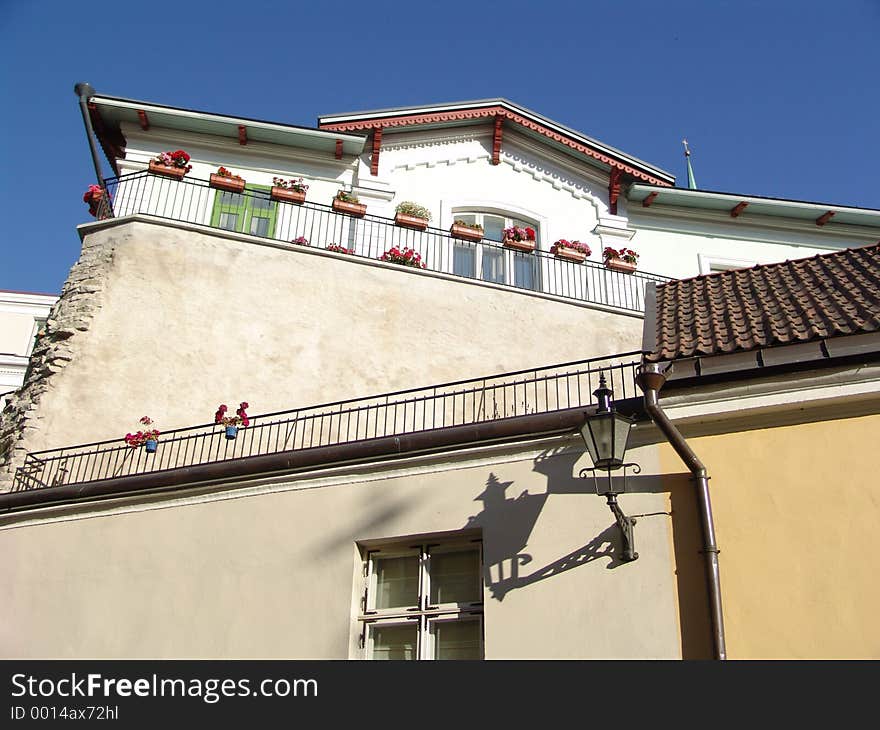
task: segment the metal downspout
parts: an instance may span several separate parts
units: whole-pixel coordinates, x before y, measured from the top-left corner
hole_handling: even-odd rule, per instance
[[[75,85],[74,91],[79,98],[80,107],[90,147],[92,159],[96,174],[98,185],[106,191],[106,184],[101,172],[99,157],[94,139],[94,133],[88,111],[87,106],[88,98],[92,96],[95,92],[93,87],[86,82],[80,82]]]
[[[708,483],[709,478],[705,467],[684,438],[659,405],[659,391],[666,382],[666,377],[658,364],[643,364],[636,379],[644,394],[646,410],[689,470],[697,487],[697,495],[704,542],[703,546],[711,616],[715,659],[722,660],[727,659],[724,632],[718,555]]]

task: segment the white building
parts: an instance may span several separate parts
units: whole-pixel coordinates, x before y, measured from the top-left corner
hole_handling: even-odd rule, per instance
[[[31,373],[0,422],[0,505],[1,583],[17,586],[0,639],[7,656],[149,656],[353,658],[701,657],[705,601],[692,489],[682,475],[644,411],[633,377],[643,353],[647,283],[871,244],[880,239],[880,211],[676,188],[671,174],[502,99],[322,116],[313,129],[97,95],[89,99],[91,122],[116,176],[106,182],[112,204],[78,229],[83,248],[32,358]],[[619,408],[638,417],[628,457],[641,465],[625,507],[638,516],[638,561],[621,549],[615,518],[578,471],[591,465],[577,431],[592,411],[600,373],[608,378]],[[218,404],[250,402],[251,423],[232,440],[211,420]],[[162,431],[154,452],[122,442],[146,413]],[[406,200],[427,208],[432,220],[424,231],[394,223],[395,209]],[[193,168],[180,178],[149,168],[158,155],[182,148]],[[607,268],[601,255],[605,246],[639,253],[634,273]],[[308,185],[305,202],[285,202],[270,193],[276,176]],[[586,243],[593,253],[581,263],[551,252],[560,239]],[[341,189],[357,197],[367,213],[341,213],[330,204]],[[511,226],[535,229],[534,247],[503,240]],[[415,250],[423,267],[387,261],[393,248]],[[456,220],[484,227],[475,241],[450,232]],[[243,178],[215,177],[220,166]]]
[[[51,309],[58,297],[53,295],[0,290],[0,411],[5,404],[7,397],[23,383],[28,361],[36,339],[43,329]]]

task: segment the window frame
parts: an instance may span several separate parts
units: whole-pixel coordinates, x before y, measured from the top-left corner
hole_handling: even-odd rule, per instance
[[[380,627],[416,625],[415,660],[434,660],[436,649],[436,626],[440,623],[477,621],[479,625],[479,654],[483,659],[485,647],[483,613],[484,600],[482,538],[468,537],[451,540],[424,539],[418,542],[393,543],[362,548],[363,570],[363,583],[360,603],[361,613],[357,618],[360,637],[359,643],[365,659],[374,660],[374,629]],[[474,576],[477,600],[431,604],[431,556],[459,552],[476,552],[477,562]],[[377,609],[375,604],[378,593],[377,562],[398,557],[418,557],[417,597],[416,604]]]
[[[273,238],[278,217],[278,203],[269,198],[270,187],[261,185],[247,185],[242,193],[217,190],[211,212],[211,226],[225,230],[268,238]],[[269,219],[267,234],[250,233],[250,224],[254,217]],[[234,213],[238,214],[237,226],[233,229],[221,228],[220,223],[221,216],[225,213]],[[239,196],[239,202],[233,203],[224,202],[227,195]],[[254,204],[256,200],[267,203],[266,208],[255,208]],[[267,194],[265,198],[261,196],[248,195],[247,192],[263,192]],[[264,210],[268,211],[268,216],[254,215],[255,210],[260,211]]]
[[[456,273],[456,254],[458,250],[469,250],[473,257],[473,268],[471,274],[455,274],[482,281],[534,291],[542,291],[542,281],[540,259],[533,253],[520,252],[503,246],[500,241],[492,241],[493,247],[489,249],[493,254],[500,253],[502,272],[501,280],[494,278],[487,278],[484,263],[485,245],[482,241],[478,243],[454,240],[452,249],[451,262],[452,273]],[[536,233],[536,250],[540,250],[541,238],[541,224],[525,215],[498,209],[482,209],[477,206],[461,206],[453,210],[453,220],[465,219],[484,226],[486,216],[502,219],[502,230],[517,225],[532,227]],[[518,282],[517,263],[530,262],[531,285]]]

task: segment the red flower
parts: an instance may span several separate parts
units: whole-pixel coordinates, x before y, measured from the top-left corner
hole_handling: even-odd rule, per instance
[[[228,409],[225,404],[221,404],[215,414],[215,423],[219,424],[222,422],[224,415]]]

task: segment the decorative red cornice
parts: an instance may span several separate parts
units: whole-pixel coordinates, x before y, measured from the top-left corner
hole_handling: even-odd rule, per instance
[[[144,110],[138,110],[137,113],[141,127],[144,131],[148,131],[150,127],[148,116]]]
[[[732,208],[730,212],[730,216],[734,218],[739,217],[748,206],[750,204],[746,201],[742,201]]]
[[[238,140],[240,145],[247,145],[248,140],[247,135],[247,128],[243,125],[238,125]]]
[[[381,149],[382,131],[382,126],[374,128],[373,133],[371,161],[371,175],[376,176],[378,175],[379,159]]]
[[[610,174],[609,185],[609,212],[613,215],[617,215],[618,209],[617,203],[621,190],[621,181],[622,173],[619,168],[612,167]]]
[[[607,155],[564,134],[550,129],[544,125],[534,121],[501,106],[490,106],[477,108],[391,117],[376,118],[333,123],[324,123],[319,125],[319,129],[338,131],[352,131],[369,130],[377,127],[398,127],[447,122],[475,120],[490,118],[503,119],[510,121],[594,159],[631,176],[652,184],[671,186],[670,182],[663,180]]]

